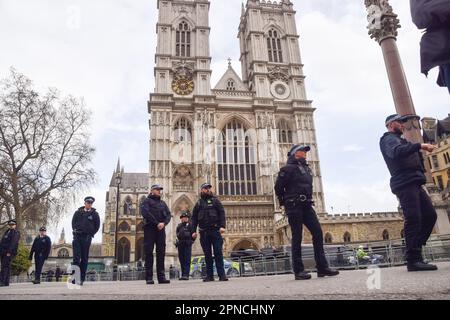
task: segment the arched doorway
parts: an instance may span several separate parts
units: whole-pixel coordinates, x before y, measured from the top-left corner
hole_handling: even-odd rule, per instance
[[[343,237],[344,244],[345,243],[351,243],[351,234],[348,232],[346,232]]]
[[[259,250],[258,245],[251,240],[247,239],[244,239],[235,244],[232,251],[238,251],[250,249],[257,250]]]
[[[118,243],[118,263],[119,265],[122,264],[130,263],[130,251],[131,247],[130,242],[127,238],[121,238]]]

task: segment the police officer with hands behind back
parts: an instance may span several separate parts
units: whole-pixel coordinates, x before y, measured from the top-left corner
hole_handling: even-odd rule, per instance
[[[214,281],[214,275],[213,262],[215,260],[215,264],[220,281],[228,281],[224,270],[223,251],[223,240],[222,235],[225,231],[226,225],[225,211],[223,206],[219,199],[214,196],[211,190],[213,185],[206,183],[201,186],[201,195],[193,210],[192,224],[193,230],[193,238],[197,238],[197,227],[199,228],[200,236],[200,241],[205,257],[206,269],[207,273],[206,278],[202,281],[207,282]],[[214,250],[214,259],[213,261],[213,252]]]
[[[72,221],[73,237],[73,265],[80,267],[80,283],[76,283],[82,286],[85,280],[88,263],[90,246],[91,246],[92,239],[98,231],[100,227],[100,220],[99,215],[95,208],[92,207],[95,200],[95,198],[89,196],[84,199],[85,204],[84,207],[80,207],[74,214]]]
[[[164,188],[159,185],[152,185],[150,193],[146,200],[141,204],[141,210],[145,225],[144,228],[144,242],[145,258],[146,282],[149,286],[154,284],[153,277],[153,262],[154,264],[153,252],[156,244],[156,264],[158,283],[161,284],[169,284],[171,280],[167,280],[165,274],[165,268],[166,238],[165,228],[171,220],[171,213],[166,203],[161,200],[161,192]]]
[[[308,146],[294,145],[288,155],[287,165],[280,170],[275,186],[275,191],[279,200],[280,206],[284,206],[287,214],[292,233],[292,254],[293,266],[296,280],[306,280],[311,279],[311,275],[304,271],[304,266],[302,260],[301,252],[302,232],[303,224],[308,228],[312,235],[314,248],[314,253],[318,275],[318,277],[335,276],[340,273],[330,269],[324,253],[323,240],[323,233],[315,211],[313,208],[312,196],[313,192],[313,174],[306,161],[307,153],[312,149]]]
[[[35,279],[32,284],[40,284],[41,280],[41,275],[43,267],[45,262],[48,258],[51,250],[51,239],[46,235],[46,231],[47,231],[45,227],[41,227],[39,231],[40,234],[36,237],[33,243],[29,256],[29,260],[32,260],[34,254],[35,262]]]

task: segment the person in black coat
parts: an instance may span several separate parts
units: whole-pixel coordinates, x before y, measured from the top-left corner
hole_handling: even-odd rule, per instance
[[[301,247],[303,224],[308,228],[312,235],[314,249],[314,253],[318,275],[318,277],[335,276],[340,272],[330,269],[324,252],[323,241],[323,233],[313,205],[312,194],[313,196],[313,174],[306,161],[307,153],[312,149],[308,146],[294,145],[288,154],[288,160],[286,165],[279,172],[275,186],[275,192],[279,200],[280,206],[284,206],[292,232],[292,259],[294,272],[296,280],[306,280],[311,279],[311,275],[305,271],[304,265],[302,259]]]
[[[0,282],[0,287],[9,286],[10,277],[11,269],[11,265],[12,261],[17,254],[18,247],[20,238],[20,232],[16,230],[17,224],[15,220],[10,220],[8,223],[8,229],[3,236],[0,242],[0,257],[1,261]]]
[[[200,198],[194,207],[192,221],[193,239],[196,239],[197,235],[197,227],[199,228],[200,236],[200,242],[205,255],[206,272],[206,276],[203,281],[206,282],[214,281],[214,273],[213,264],[215,260],[216,267],[219,278],[219,281],[228,281],[224,268],[223,253],[223,239],[222,234],[224,234],[226,229],[226,220],[224,207],[218,198],[213,195],[211,184],[206,183],[201,186],[201,193]],[[213,258],[213,251],[214,253],[214,260]]]
[[[74,214],[72,221],[73,237],[73,265],[79,267],[80,271],[79,279],[74,279],[72,282],[82,286],[85,280],[89,257],[89,252],[91,244],[93,238],[100,228],[100,220],[99,215],[95,208],[92,207],[95,200],[95,198],[89,196],[84,199],[85,205],[84,207],[80,207]]]
[[[145,201],[141,205],[141,212],[144,219],[144,243],[145,257],[146,283],[150,285],[154,284],[153,277],[153,266],[154,262],[153,255],[154,249],[156,244],[156,253],[157,259],[156,264],[158,283],[161,284],[167,284],[171,281],[166,279],[165,272],[166,235],[165,230],[166,226],[171,222],[171,213],[165,202],[161,200],[161,191],[164,189],[159,185],[153,185],[151,188],[151,192]]]
[[[427,29],[422,38],[421,45],[421,64],[422,73],[427,75],[430,70],[435,67],[440,67],[440,71],[438,81],[438,85],[448,88],[450,93],[450,0],[410,0],[412,18],[414,22],[419,29]]]
[[[41,227],[39,231],[41,233],[35,239],[32,246],[29,256],[29,260],[32,260],[34,254],[35,262],[35,279],[32,284],[40,284],[42,270],[45,262],[48,258],[51,250],[51,240],[46,234],[46,227]]]
[[[176,231],[177,239],[177,246],[182,274],[180,278],[181,281],[185,281],[189,280],[191,261],[193,240],[192,235],[194,232],[192,226],[190,222],[190,216],[188,212],[182,212],[180,216],[181,222],[177,227]]]
[[[401,137],[405,129],[404,124],[411,116],[402,116],[395,114],[388,117],[385,124],[388,130],[380,140],[380,148],[385,161],[392,177],[390,184],[392,192],[398,197],[402,208],[405,221],[406,258],[408,271],[422,271],[437,270],[436,266],[424,263],[422,252],[422,248],[426,243],[431,234],[437,219],[437,214],[428,195],[423,186],[426,182],[425,172],[421,150],[432,152],[436,147],[429,144],[411,143]]]

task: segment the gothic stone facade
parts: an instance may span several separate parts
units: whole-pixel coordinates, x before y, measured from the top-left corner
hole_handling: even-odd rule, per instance
[[[175,232],[181,210],[191,210],[198,198],[199,186],[205,182],[210,182],[225,206],[228,224],[225,239],[225,253],[235,250],[250,248],[258,249],[285,244],[276,231],[284,228],[283,222],[275,218],[280,209],[274,196],[273,185],[280,167],[285,163],[288,150],[297,143],[311,146],[309,161],[314,174],[314,198],[318,215],[326,220],[323,191],[312,104],[307,98],[294,7],[289,0],[276,1],[248,0],[242,11],[238,31],[242,77],[235,72],[230,61],[227,69],[215,87],[211,86],[211,69],[209,13],[211,3],[207,0],[158,0],[157,44],[154,69],[155,87],[148,104],[150,136],[150,159],[147,184],[135,189],[128,183],[119,200],[121,211],[127,200],[136,208],[150,185],[156,183],[164,186],[164,199],[172,210],[173,218],[167,229],[167,250],[169,259],[176,257]],[[119,224],[119,247],[124,261],[142,259],[142,243],[141,218],[137,208],[136,215],[121,214]],[[115,190],[112,182],[107,202],[107,217],[104,229],[104,255],[114,255],[114,238]],[[197,241],[194,247],[194,254],[202,254]],[[358,225],[356,220],[349,232],[353,234]]]

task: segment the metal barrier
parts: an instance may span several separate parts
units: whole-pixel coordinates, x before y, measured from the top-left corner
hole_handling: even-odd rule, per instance
[[[406,248],[403,240],[396,240],[364,244],[367,251],[368,259],[358,259],[357,252],[357,245],[348,246],[325,246],[325,250],[327,259],[331,268],[342,270],[355,270],[365,268],[369,266],[374,265],[381,267],[390,267],[404,265],[406,262],[404,258]],[[232,258],[226,259],[238,264],[239,268],[238,272],[232,272],[228,273],[227,277],[244,277],[265,276],[287,274],[292,273],[292,264],[290,251],[268,255],[260,254],[246,257]],[[424,258],[429,261],[450,261],[450,236],[445,236],[441,237],[436,237],[429,241],[423,252]],[[86,281],[138,281],[145,279],[145,270],[135,271],[104,272],[100,272],[93,274],[88,273],[86,276]],[[313,271],[315,268],[314,254],[312,246],[302,246],[302,256],[303,262],[307,271]],[[11,277],[11,283],[26,283],[32,281],[32,277],[22,276]],[[44,274],[42,278],[42,282],[55,281],[55,277],[47,279]],[[203,273],[197,272],[190,277],[193,278],[201,278]],[[64,275],[60,282],[67,282],[68,275]],[[167,278],[174,278],[168,271]],[[199,270],[205,270],[201,266]]]

